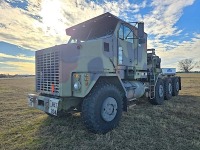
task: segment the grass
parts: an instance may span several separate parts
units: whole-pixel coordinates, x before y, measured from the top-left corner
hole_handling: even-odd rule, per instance
[[[80,116],[72,116],[65,118],[51,118],[44,113],[35,109],[28,107],[26,98],[28,93],[34,92],[34,78],[4,79],[0,79],[0,149],[49,149],[85,150],[92,150],[97,149],[108,150],[119,150],[123,149],[128,150],[138,149],[151,150],[159,149],[178,150],[199,150],[200,148],[200,74],[180,74],[182,77],[182,89],[178,97],[174,97],[161,106],[154,106],[145,100],[140,100],[136,106],[132,108],[131,107],[127,113],[124,113],[119,127],[104,135],[99,135],[88,132],[86,128],[82,124]]]

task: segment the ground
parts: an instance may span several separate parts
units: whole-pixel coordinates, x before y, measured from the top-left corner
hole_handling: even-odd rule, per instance
[[[153,150],[157,149],[180,150],[200,150],[200,74],[180,74],[182,77],[182,89],[179,96],[175,97],[168,101],[165,101],[165,104],[161,106],[154,106],[145,100],[138,101],[137,105],[129,109],[127,113],[124,113],[119,127],[104,135],[99,135],[91,133],[83,126],[80,116],[71,116],[67,118],[52,118],[40,111],[27,106],[27,98],[28,93],[34,92],[34,78],[0,79],[0,149],[52,149],[83,150],[105,149],[106,150],[131,150],[136,149]]]

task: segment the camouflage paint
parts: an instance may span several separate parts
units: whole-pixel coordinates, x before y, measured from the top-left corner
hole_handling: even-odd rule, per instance
[[[118,76],[117,77],[116,73],[86,73],[88,72],[84,73],[78,73],[81,77],[81,89],[77,91],[75,90],[73,90],[73,96],[78,97],[85,97],[91,90],[97,81],[100,77],[106,77],[104,76],[111,77],[116,77],[120,80]],[[89,81],[87,85],[84,77],[86,74],[90,75],[89,76]]]

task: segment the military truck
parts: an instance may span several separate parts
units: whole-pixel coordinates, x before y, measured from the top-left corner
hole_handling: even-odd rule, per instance
[[[28,97],[29,106],[42,110],[50,116],[60,116],[70,111],[75,110],[80,111],[85,126],[91,131],[95,133],[106,133],[114,128],[118,125],[123,112],[127,110],[128,106],[135,100],[146,95],[147,99],[153,104],[160,105],[164,103],[164,99],[169,100],[173,96],[177,96],[181,87],[181,78],[176,76],[176,72],[175,68],[161,68],[161,59],[155,53],[155,49],[147,49],[147,35],[144,31],[144,22],[135,22],[129,23],[118,18],[110,13],[106,13],[66,29],[66,33],[70,38],[67,44],[58,45],[48,48],[36,51],[36,90],[38,94],[29,94]]]

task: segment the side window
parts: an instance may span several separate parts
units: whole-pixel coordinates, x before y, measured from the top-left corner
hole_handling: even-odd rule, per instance
[[[125,26],[124,27],[124,37],[125,41],[127,41],[133,43],[133,31],[129,28]]]
[[[121,25],[119,30],[118,33],[118,38],[123,39],[121,40],[129,41],[127,42],[133,43],[133,31],[129,28],[127,26]]]

